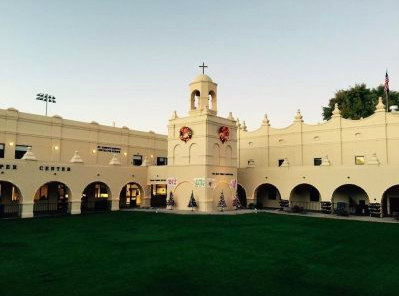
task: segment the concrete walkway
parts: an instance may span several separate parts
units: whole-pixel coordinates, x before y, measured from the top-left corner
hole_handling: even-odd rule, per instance
[[[366,216],[352,216],[344,217],[331,214],[326,214],[315,212],[307,212],[306,214],[292,213],[287,212],[278,210],[279,209],[274,210],[270,209],[266,210],[254,210],[246,209],[229,211],[219,212],[221,211],[213,212],[204,212],[185,210],[171,210],[163,208],[156,208],[144,209],[137,208],[133,209],[121,209],[121,211],[144,212],[173,214],[190,215],[235,215],[248,214],[269,213],[281,215],[288,215],[297,216],[312,217],[330,219],[344,220],[355,221],[372,222],[383,223],[399,223],[399,222],[391,217],[387,217],[381,218]]]

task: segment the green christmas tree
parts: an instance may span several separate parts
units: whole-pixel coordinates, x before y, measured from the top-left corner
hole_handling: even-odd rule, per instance
[[[193,191],[192,191],[188,206],[193,212],[193,209],[197,207],[197,205],[196,201],[194,197]]]
[[[218,203],[218,206],[221,210],[223,213],[224,208],[227,206],[224,198],[224,194],[222,190],[220,197],[220,199]]]
[[[167,201],[167,206],[171,207],[169,208],[172,209],[173,209],[174,205],[175,207],[175,202],[174,197],[172,192],[170,192],[169,199]]]
[[[240,200],[239,199],[238,192],[237,190],[235,196],[233,200],[233,205],[236,209],[237,210],[242,207]]]

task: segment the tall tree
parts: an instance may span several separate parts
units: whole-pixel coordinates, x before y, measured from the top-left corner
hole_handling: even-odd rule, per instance
[[[338,90],[335,95],[335,97],[330,99],[328,106],[323,107],[323,120],[330,120],[336,102],[341,111],[342,118],[353,119],[358,119],[367,117],[373,114],[379,97],[383,97],[384,104],[386,104],[385,100],[386,98],[383,85],[381,85],[376,88],[371,89],[367,88],[365,84],[356,84],[355,86],[345,90]],[[393,91],[389,91],[389,106],[395,105],[399,105],[399,92]]]

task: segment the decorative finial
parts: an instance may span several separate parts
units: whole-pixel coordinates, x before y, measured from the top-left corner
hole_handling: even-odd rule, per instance
[[[237,118],[236,123],[237,128],[240,129],[241,128],[241,124],[239,118]]]
[[[149,163],[147,155],[146,157],[145,155],[144,160],[141,166],[145,166],[143,167],[149,166]]]
[[[232,112],[229,112],[227,119],[232,120],[234,120],[234,118],[232,114]]]
[[[322,166],[329,166],[331,165],[330,161],[328,157],[328,155],[325,155],[322,159],[321,167]]]
[[[70,161],[72,163],[83,163],[83,161],[78,151],[75,151],[73,156]]]
[[[262,121],[262,126],[270,126],[269,121],[267,114],[264,114],[264,117]]]
[[[298,109],[294,118],[295,120],[293,121],[298,122],[303,122],[302,118],[303,120],[303,118],[301,114],[300,109]]]
[[[22,159],[24,160],[33,161],[37,161],[37,159],[34,154],[32,150],[32,147],[28,147],[26,153],[23,155]]]
[[[176,110],[173,111],[175,112],[173,112],[171,117],[170,120],[173,120],[178,118],[178,116]]]
[[[379,165],[380,163],[376,155],[376,153],[372,153],[371,157],[370,158],[367,163],[369,165]]]
[[[288,158],[284,158],[284,159],[280,167],[289,167],[289,163]]]
[[[385,106],[382,100],[382,97],[379,97],[378,100],[378,104],[376,106],[375,112],[385,112]]]
[[[247,127],[245,121],[243,121],[242,128],[242,130],[246,132],[247,131]]]
[[[341,112],[338,106],[338,103],[335,103],[334,109],[332,113],[333,114],[332,117],[341,117]]]
[[[118,156],[114,153],[112,158],[109,163],[109,165],[113,165],[117,166],[121,165],[121,163],[117,157]]]

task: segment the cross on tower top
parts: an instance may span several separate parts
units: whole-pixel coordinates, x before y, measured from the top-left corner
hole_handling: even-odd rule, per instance
[[[203,64],[198,67],[202,68],[202,71],[204,75],[205,68],[209,67],[205,65],[203,61]]]

